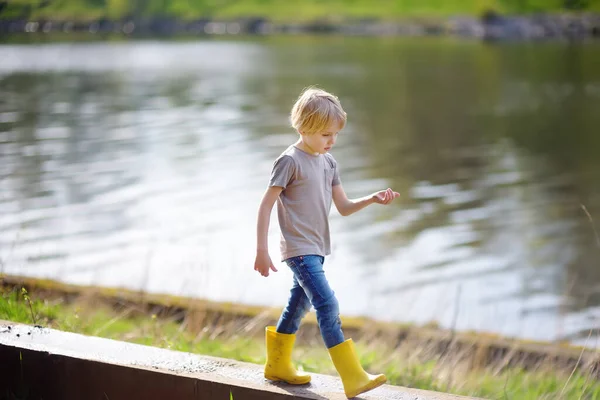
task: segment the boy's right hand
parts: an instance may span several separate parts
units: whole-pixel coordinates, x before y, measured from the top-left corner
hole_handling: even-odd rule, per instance
[[[277,270],[273,264],[271,259],[267,250],[257,250],[257,252],[254,266],[254,270],[258,271],[263,277],[268,277],[269,273],[269,270],[274,270],[272,271],[277,272]]]

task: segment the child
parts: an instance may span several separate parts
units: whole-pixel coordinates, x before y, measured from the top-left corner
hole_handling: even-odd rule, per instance
[[[271,326],[266,328],[267,361],[265,367],[265,378],[275,381],[284,381],[290,384],[306,384],[311,380],[310,375],[300,373],[292,366],[291,355],[296,333],[301,321],[312,305],[315,309],[319,328],[332,360],[342,380],[346,396],[350,398],[384,384],[387,380],[384,375],[370,375],[363,370],[357,357],[352,339],[345,340],[341,327],[338,302],[325,276],[323,266],[325,256],[330,254],[330,236],[328,218],[332,200],[341,215],[348,216],[373,203],[388,204],[400,195],[389,188],[359,199],[349,200],[341,184],[336,161],[329,152],[335,144],[339,132],[346,124],[346,115],[337,97],[320,89],[308,88],[299,97],[291,111],[291,125],[300,135],[299,139],[279,156],[274,163],[269,185],[263,197],[259,208],[257,226],[257,252],[254,269],[267,278],[270,270],[276,271],[268,252],[267,235],[272,207],[276,201],[281,235],[281,257],[293,272],[293,284],[287,306],[283,311],[276,327]]]

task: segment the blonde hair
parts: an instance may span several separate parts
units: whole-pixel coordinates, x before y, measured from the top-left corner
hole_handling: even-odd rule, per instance
[[[307,87],[301,94],[294,105],[291,111],[290,119],[292,127],[303,134],[312,134],[326,129],[333,122],[339,123],[341,130],[345,125],[347,117],[338,99],[335,95],[315,87]]]

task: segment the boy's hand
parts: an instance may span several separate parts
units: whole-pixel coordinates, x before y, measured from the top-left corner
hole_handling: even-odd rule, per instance
[[[269,273],[269,270],[274,270],[272,271],[277,272],[277,270],[273,264],[271,259],[267,250],[257,250],[257,253],[255,261],[254,270],[258,271],[263,277],[268,277]]]
[[[399,193],[394,191],[390,188],[388,188],[388,189],[377,192],[373,194],[373,199],[375,203],[386,205],[392,202],[395,198],[400,197]]]

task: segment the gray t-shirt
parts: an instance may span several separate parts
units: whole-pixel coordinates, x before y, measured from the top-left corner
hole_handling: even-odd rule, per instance
[[[281,232],[280,248],[282,260],[301,255],[318,255],[325,256],[331,254],[330,235],[328,216],[332,201],[332,187],[340,183],[336,160],[330,154],[314,155],[305,152],[292,145],[288,148],[275,160],[270,180],[269,186],[278,186],[284,188],[277,201],[278,218]]]

